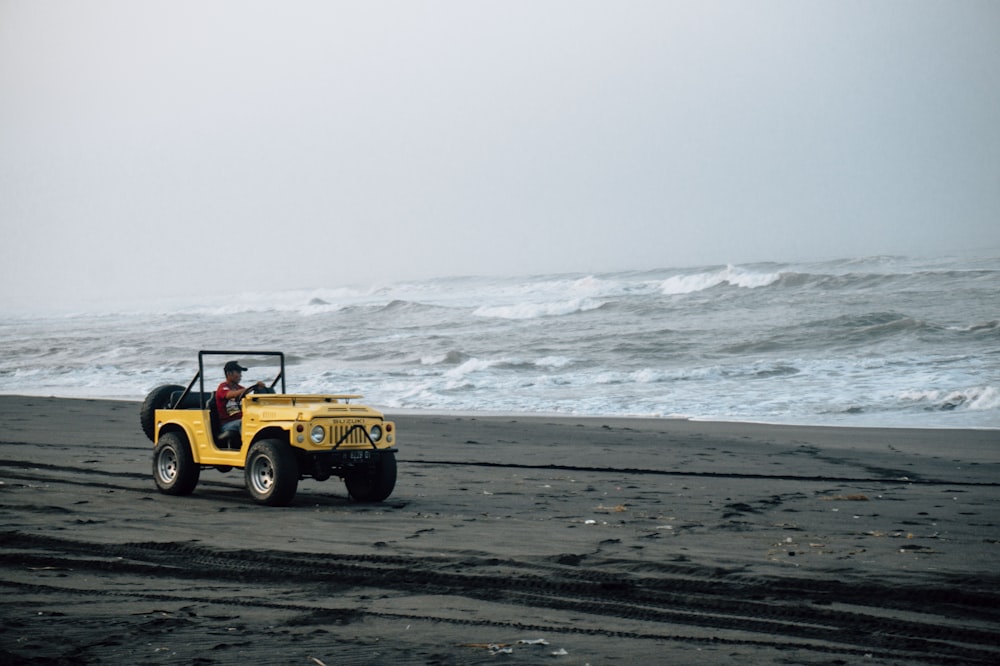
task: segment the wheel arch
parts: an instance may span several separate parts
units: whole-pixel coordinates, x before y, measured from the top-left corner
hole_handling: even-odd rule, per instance
[[[256,432],[250,444],[252,446],[262,440],[268,439],[279,440],[290,446],[291,444],[290,431],[280,426],[268,426]]]
[[[179,424],[175,423],[165,423],[157,430],[157,443],[164,434],[173,432],[181,434],[189,445],[190,446],[192,440],[189,434],[185,428]]]
[[[188,447],[190,451],[195,463],[200,464],[200,457],[197,448],[194,444],[194,439],[192,435],[184,425],[176,422],[166,422],[158,430],[156,434],[156,443],[167,433],[177,433],[183,438],[184,442]]]

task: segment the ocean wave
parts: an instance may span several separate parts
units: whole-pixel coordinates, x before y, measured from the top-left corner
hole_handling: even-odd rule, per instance
[[[605,302],[587,298],[563,301],[534,303],[520,303],[509,305],[481,306],[472,313],[477,317],[519,320],[568,315],[599,309],[603,306]]]
[[[925,321],[901,313],[891,312],[873,312],[858,315],[844,316],[837,319],[838,323],[844,328],[858,331],[864,334],[876,336],[920,329],[929,327]]]
[[[789,271],[782,273],[777,285],[784,288],[803,288],[834,292],[849,290],[877,289],[898,280],[900,276],[894,274],[872,273],[837,273],[831,274],[825,273]]]
[[[948,411],[959,410],[982,411],[996,410],[1000,409],[1000,389],[993,386],[976,386],[958,390],[915,390],[902,392],[899,397],[900,402],[905,406],[918,406],[928,410],[937,411]]]
[[[566,367],[574,363],[572,358],[564,356],[547,356],[537,359],[533,363],[536,367],[543,368],[558,369]]]
[[[391,315],[404,314],[419,314],[448,309],[447,307],[440,305],[399,299],[395,299],[384,305],[364,306],[355,306],[359,308],[368,307],[382,313]]]
[[[822,332],[830,343],[843,342],[854,344],[866,344],[889,338],[913,334],[919,332],[940,330],[940,327],[923,320],[901,313],[890,311],[882,311],[843,315],[830,319],[812,321],[804,325],[805,329]]]
[[[660,292],[665,295],[682,295],[706,290],[721,285],[727,285],[740,288],[753,289],[769,286],[781,279],[781,272],[761,272],[737,267],[730,264],[724,268],[707,272],[675,275],[667,278],[660,283]]]
[[[454,350],[443,353],[425,356],[421,357],[420,363],[425,366],[448,365],[459,365],[469,360],[470,356],[463,352]]]
[[[1000,320],[990,320],[992,321],[982,322],[963,327],[957,326],[949,327],[949,330],[962,333],[983,334],[993,334],[1000,333]]]
[[[901,313],[889,312],[870,312],[853,314],[792,324],[776,329],[767,329],[758,336],[749,336],[745,339],[724,342],[717,351],[726,355],[764,355],[782,352],[812,350],[823,348],[843,350],[848,349],[862,349],[872,344],[895,339],[904,339],[909,336],[940,331],[941,327]]]
[[[481,359],[473,357],[466,360],[457,366],[444,372],[443,376],[453,379],[461,378],[474,373],[479,372],[486,371],[498,365],[509,362],[505,360],[491,359]]]

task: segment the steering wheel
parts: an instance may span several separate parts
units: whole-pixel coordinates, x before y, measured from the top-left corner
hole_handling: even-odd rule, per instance
[[[266,387],[268,386],[259,387],[256,383],[247,388],[244,395],[246,395],[252,392],[255,392],[259,394],[275,394],[273,387]]]

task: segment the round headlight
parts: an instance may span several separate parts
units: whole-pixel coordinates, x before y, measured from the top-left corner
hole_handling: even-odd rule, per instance
[[[312,428],[310,436],[313,443],[315,444],[319,444],[323,442],[325,438],[325,432],[322,426],[317,425]]]
[[[380,425],[375,425],[371,427],[369,432],[371,439],[375,442],[379,441],[382,436],[382,429]]]

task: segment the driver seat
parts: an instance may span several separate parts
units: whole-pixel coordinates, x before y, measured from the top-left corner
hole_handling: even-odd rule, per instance
[[[240,432],[231,430],[222,431],[220,425],[221,421],[216,407],[215,395],[213,393],[206,403],[206,406],[210,414],[210,419],[211,431],[213,439],[217,448],[229,450],[239,450],[242,445]]]

